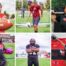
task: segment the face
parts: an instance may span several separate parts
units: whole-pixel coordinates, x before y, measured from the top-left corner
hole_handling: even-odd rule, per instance
[[[35,40],[33,39],[31,39],[30,42],[30,44],[34,45],[35,44]]]
[[[64,9],[64,13],[66,13],[66,6]]]

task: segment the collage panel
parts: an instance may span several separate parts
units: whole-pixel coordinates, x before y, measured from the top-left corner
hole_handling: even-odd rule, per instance
[[[50,0],[16,0],[16,32],[50,32]]]
[[[54,66],[66,66],[66,33],[62,34],[63,33],[57,34],[59,33],[56,33],[52,35],[51,46],[51,52],[52,50],[51,54],[52,52],[51,57],[51,65]]]
[[[13,34],[0,34],[0,66],[15,66],[15,35]]]
[[[16,47],[16,66],[50,66],[51,52],[51,39],[50,41],[51,35],[47,33],[46,34],[42,33],[37,33],[39,34],[33,33],[18,33],[18,35],[17,33],[15,38],[16,40],[15,39]]]
[[[1,34],[3,32],[15,32],[15,25],[14,27],[15,21],[15,0],[0,0],[0,30]]]
[[[65,34],[66,30],[66,0],[0,0],[0,66],[66,66],[66,32]]]
[[[52,1],[51,4],[52,5],[51,12],[52,10],[51,14],[52,26],[52,32],[62,32],[60,33],[65,32],[66,32],[66,0],[59,0],[61,1],[57,0],[50,0]]]

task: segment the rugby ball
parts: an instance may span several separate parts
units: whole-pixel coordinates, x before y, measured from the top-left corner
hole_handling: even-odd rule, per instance
[[[2,21],[4,22],[0,22],[0,32],[1,30],[4,31],[12,27],[13,25],[13,23],[9,21]]]

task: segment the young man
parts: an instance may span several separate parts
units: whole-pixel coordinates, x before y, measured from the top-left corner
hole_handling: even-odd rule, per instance
[[[3,13],[1,12],[2,10],[2,4],[0,3],[0,32],[6,32],[4,31],[12,27],[13,25],[13,23],[9,21],[8,22],[7,16]]]
[[[41,17],[43,12],[41,11],[43,11],[40,5],[37,4],[37,2],[33,2],[35,3],[31,3],[30,6],[29,11],[30,9],[30,14],[32,14],[33,20],[33,22],[34,32],[38,32],[38,24],[40,20],[40,16]]]
[[[4,56],[4,52],[5,48],[3,43],[2,42],[2,38],[0,38],[0,66],[5,66],[6,64],[6,60]]]
[[[26,51],[28,54],[28,66],[33,66],[31,65],[38,66],[39,66],[38,57],[39,47],[38,43],[37,45],[35,39],[30,39],[30,45],[29,43],[26,47]]]

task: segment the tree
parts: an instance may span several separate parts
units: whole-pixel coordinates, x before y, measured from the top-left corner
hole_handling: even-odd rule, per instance
[[[52,0],[52,9],[58,8],[66,6],[66,0]]]
[[[50,0],[47,0],[46,5],[46,9],[50,9]]]

